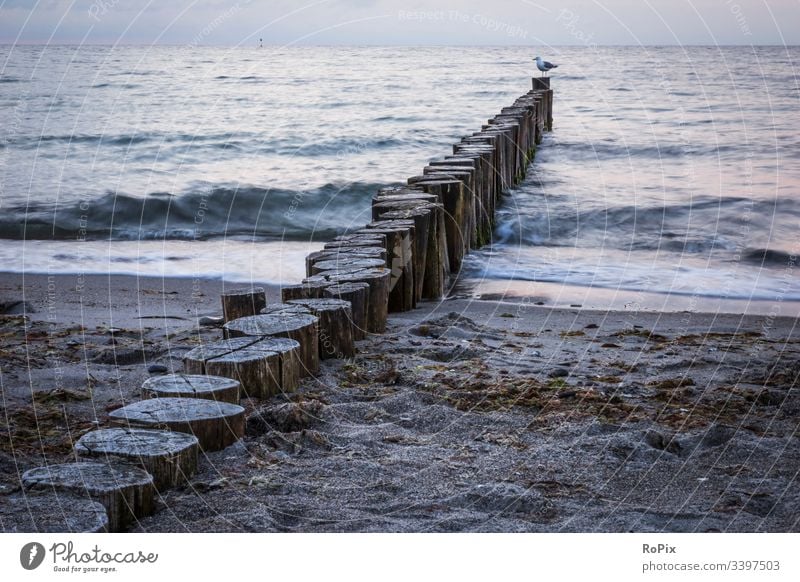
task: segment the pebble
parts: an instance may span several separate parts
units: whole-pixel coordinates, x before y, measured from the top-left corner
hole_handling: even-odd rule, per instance
[[[548,374],[550,378],[561,378],[569,376],[569,372],[567,369],[563,368],[557,368],[553,370]]]
[[[153,364],[148,367],[148,372],[151,374],[167,374],[168,370],[167,366],[158,364]]]
[[[215,326],[220,325],[224,323],[223,317],[213,316],[204,316],[199,318],[198,323],[201,326]]]

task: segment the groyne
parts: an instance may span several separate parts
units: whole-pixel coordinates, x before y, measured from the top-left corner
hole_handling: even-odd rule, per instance
[[[263,288],[234,289],[222,295],[223,338],[190,350],[183,359],[184,373],[150,378],[143,387],[141,400],[110,412],[107,426],[85,434],[74,444],[78,462],[35,468],[22,475],[26,506],[42,514],[67,511],[64,494],[70,496],[76,515],[62,523],[71,531],[124,531],[132,523],[155,510],[157,493],[186,482],[196,470],[199,453],[220,450],[242,438],[245,428],[245,410],[239,403],[241,398],[263,399],[296,389],[303,377],[315,376],[323,359],[354,357],[358,339],[384,332],[389,313],[413,310],[419,302],[442,300],[460,272],[465,255],[491,242],[496,210],[504,194],[523,180],[545,132],[552,130],[553,93],[549,78],[533,78],[533,88],[430,163],[401,186],[383,188],[373,197],[371,221],[330,240],[322,250],[306,256],[306,279],[281,289],[281,303],[268,303]],[[18,512],[19,523],[29,523],[26,512]],[[15,532],[14,513],[6,529]]]

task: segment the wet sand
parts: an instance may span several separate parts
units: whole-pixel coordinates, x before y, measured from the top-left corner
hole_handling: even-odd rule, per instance
[[[305,380],[297,392],[263,401],[244,401],[248,412],[247,437],[235,446],[203,457],[200,471],[187,486],[165,493],[159,512],[137,524],[138,531],[800,531],[800,450],[798,446],[800,334],[794,317],[629,310],[613,311],[542,306],[528,298],[493,296],[491,300],[457,299],[425,304],[413,312],[391,315],[387,333],[358,343],[359,354],[351,361],[325,361],[319,378]],[[182,355],[199,343],[220,338],[218,325],[199,325],[199,318],[220,315],[221,281],[121,277],[24,276],[0,274],[0,376],[3,412],[0,416],[0,496],[17,490],[20,472],[35,466],[69,460],[72,443],[86,431],[106,424],[108,411],[139,398],[139,387],[153,365],[180,372]]]

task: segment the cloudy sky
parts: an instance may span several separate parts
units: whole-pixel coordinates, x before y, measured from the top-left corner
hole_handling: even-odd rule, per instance
[[[369,0],[152,0],[0,0],[0,43],[77,43],[253,45],[262,37],[264,44],[371,44],[529,45],[648,44],[800,44],[800,0]]]

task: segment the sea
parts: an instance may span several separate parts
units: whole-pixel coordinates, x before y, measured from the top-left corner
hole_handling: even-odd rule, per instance
[[[621,292],[637,308],[636,296],[716,301],[790,303],[800,300],[800,47],[332,47],[54,46],[0,46],[0,271],[51,274],[72,273],[217,278],[233,282],[296,283],[305,275],[303,257],[332,237],[370,221],[370,199],[380,187],[401,184],[470,133],[530,88],[537,54],[559,65],[551,74],[554,102],[554,130],[546,135],[523,183],[502,197],[492,244],[471,253],[452,293],[480,298],[497,289],[537,297],[554,285],[601,297]]]

